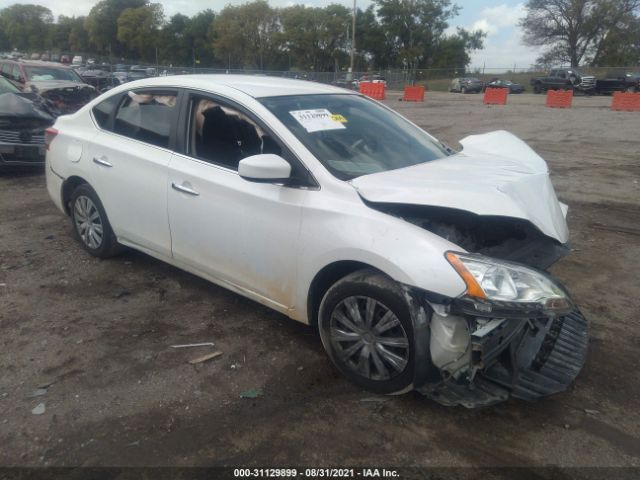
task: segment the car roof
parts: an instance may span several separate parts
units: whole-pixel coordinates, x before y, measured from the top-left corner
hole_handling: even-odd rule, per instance
[[[356,94],[358,93],[333,86],[309,81],[254,75],[200,74],[192,74],[190,75],[179,75],[164,77],[158,77],[137,81],[128,85],[141,88],[146,86],[157,87],[180,87],[201,89],[205,90],[217,85],[233,88],[255,98],[294,95],[329,94]]]
[[[45,61],[29,60],[3,60],[3,62],[8,63],[12,63],[17,65],[28,66],[40,66],[53,68],[66,69],[70,69],[70,67],[54,62]]]

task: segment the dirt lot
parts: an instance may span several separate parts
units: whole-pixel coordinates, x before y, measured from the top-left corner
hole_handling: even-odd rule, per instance
[[[72,240],[70,223],[49,201],[42,172],[0,175],[0,466],[200,465],[417,466],[640,466],[640,374],[637,366],[640,338],[640,114],[610,112],[610,97],[576,98],[572,110],[546,109],[542,95],[511,96],[507,107],[484,107],[480,96],[429,92],[425,104],[400,103],[393,94],[387,103],[451,145],[468,134],[507,129],[530,143],[549,163],[559,198],[570,206],[569,218],[574,253],[554,266],[553,272],[566,284],[590,321],[591,346],[587,364],[570,391],[533,404],[516,401],[481,410],[442,407],[416,394],[379,398],[351,386],[331,367],[315,332],[259,305],[139,253],[131,252],[105,262],[91,258]],[[211,348],[174,350],[169,345],[213,340],[223,356],[195,367],[186,362]],[[256,399],[239,398],[242,392],[260,388],[264,394]],[[37,387],[50,384],[45,395],[29,398]],[[31,414],[40,402],[47,406],[44,415]]]

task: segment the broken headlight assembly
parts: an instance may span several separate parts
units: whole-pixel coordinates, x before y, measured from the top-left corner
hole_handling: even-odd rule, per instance
[[[475,254],[447,252],[445,257],[465,282],[467,289],[464,295],[456,300],[457,306],[466,313],[477,315],[487,314],[494,315],[505,313],[517,316],[543,315],[545,316],[565,314],[574,308],[569,295],[564,288],[547,274],[523,265]]]

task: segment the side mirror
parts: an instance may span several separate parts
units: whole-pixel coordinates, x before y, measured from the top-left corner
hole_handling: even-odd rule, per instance
[[[291,173],[291,166],[286,160],[279,156],[274,154],[258,154],[242,159],[239,163],[238,172],[241,177],[249,181],[267,183],[278,183],[287,181],[290,177]]]

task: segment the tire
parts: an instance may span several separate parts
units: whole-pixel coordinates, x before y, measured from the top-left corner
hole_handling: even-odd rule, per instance
[[[337,282],[326,292],[319,308],[319,330],[323,345],[328,355],[339,371],[353,383],[366,390],[381,394],[395,394],[407,392],[413,387],[415,350],[413,324],[409,307],[400,286],[387,276],[373,269],[363,269],[348,275]]]
[[[539,94],[542,93],[542,87],[540,83],[538,82],[539,83],[535,83],[533,87],[533,90],[535,94]]]
[[[461,92],[462,94],[466,94],[467,92],[467,91],[466,87],[461,87],[460,93]]]
[[[626,88],[626,92],[629,93],[635,93],[636,91],[636,87],[634,86],[630,86]]]
[[[82,184],[73,191],[70,202],[71,222],[76,239],[80,242],[85,250],[93,256],[100,258],[108,258],[117,254],[122,250],[123,246],[119,245],[108,220],[105,210],[96,192],[87,184]]]

